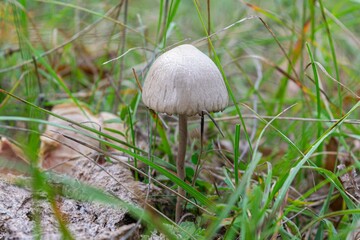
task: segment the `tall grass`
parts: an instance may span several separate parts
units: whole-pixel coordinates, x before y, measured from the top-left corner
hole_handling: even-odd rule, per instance
[[[338,156],[335,166],[340,165],[340,160],[348,162],[347,170],[358,169],[360,132],[359,128],[360,62],[360,34],[358,13],[360,9],[359,1],[254,1],[185,1],[173,0],[145,1],[62,1],[40,0],[30,1],[8,0],[0,3],[1,34],[0,45],[0,110],[1,134],[28,146],[26,153],[34,162],[33,189],[47,192],[49,202],[53,204],[56,194],[44,180],[55,176],[45,174],[36,167],[40,136],[45,124],[54,124],[45,120],[45,115],[55,115],[47,110],[57,103],[70,100],[80,108],[85,104],[94,112],[113,111],[128,127],[126,143],[91,127],[56,116],[83,129],[78,134],[95,133],[99,142],[122,152],[135,160],[132,169],[137,180],[158,185],[163,191],[163,200],[175,207],[176,186],[180,186],[186,191],[188,203],[184,207],[187,214],[181,223],[173,222],[173,213],[160,207],[141,208],[111,197],[105,191],[82,185],[83,192],[97,191],[93,200],[116,207],[125,207],[151,230],[156,229],[171,239],[210,239],[220,237],[228,239],[304,239],[342,239],[355,228],[359,217],[358,198],[345,189],[339,177],[346,172],[327,168],[331,153]],[[185,182],[180,180],[174,172],[177,132],[173,118],[149,111],[141,102],[141,85],[150,65],[159,54],[181,43],[191,43],[210,56],[221,71],[231,99],[231,105],[223,112],[211,114],[218,126],[225,134],[222,138],[213,122],[206,120],[203,136],[198,136],[199,118],[189,122],[190,136]],[[339,143],[336,152],[325,152],[330,138],[335,138]],[[58,222],[65,239],[73,237],[60,217]],[[8,130],[20,123],[26,123],[27,132]],[[62,185],[76,189],[73,179],[62,178]],[[343,202],[340,208],[333,204],[338,197]],[[68,197],[85,200],[80,193]],[[116,156],[108,155],[111,160],[116,161]],[[104,141],[104,136],[114,142]],[[37,223],[37,232],[42,231]],[[103,154],[102,149],[95,149]]]

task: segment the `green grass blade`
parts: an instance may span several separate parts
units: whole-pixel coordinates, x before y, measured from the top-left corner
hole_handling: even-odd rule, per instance
[[[235,134],[234,151],[234,161],[235,185],[237,186],[239,182],[239,163],[239,152],[240,134],[240,125],[238,124],[236,125]]]
[[[317,118],[320,119],[321,119],[321,100],[320,91],[319,78],[317,70],[313,56],[312,52],[308,43],[306,43],[307,50],[310,58],[313,72],[315,82],[316,90],[316,96],[317,114]],[[317,127],[317,138],[319,138],[321,134],[322,128],[321,124],[322,123],[318,122]],[[319,155],[316,162],[317,162],[318,167],[321,163],[321,155]]]
[[[338,88],[338,94],[340,109],[342,109],[342,100],[341,89],[340,75],[338,66],[336,53],[335,51],[335,47],[333,41],[332,34],[326,17],[325,10],[325,9],[323,5],[323,1],[321,0],[319,0],[320,8],[325,25],[328,39],[329,44],[331,52],[333,62],[336,75],[336,79],[339,81]]]

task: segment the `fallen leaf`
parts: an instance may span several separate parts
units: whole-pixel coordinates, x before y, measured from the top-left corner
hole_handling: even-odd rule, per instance
[[[41,138],[40,156],[41,162],[41,166],[46,169],[52,169],[57,172],[66,173],[70,171],[74,164],[74,160],[88,156],[89,157],[94,157],[97,153],[92,149],[84,145],[86,144],[91,146],[99,147],[99,142],[89,136],[94,136],[95,138],[96,135],[77,126],[53,116],[50,116],[48,120],[53,125],[48,125],[44,134]],[[53,107],[52,112],[63,117],[88,126],[93,128],[99,131],[103,131],[113,136],[122,140],[126,139],[121,135],[107,129],[113,129],[117,132],[123,132],[124,128],[122,124],[114,122],[109,123],[106,121],[117,118],[117,116],[110,113],[101,113],[98,117],[93,115],[87,108],[79,109],[79,107],[72,103],[65,103]],[[86,136],[81,133],[83,133],[90,135]],[[76,139],[76,142],[70,138]],[[81,144],[82,141],[85,144]]]
[[[4,137],[3,136],[0,140],[0,174],[4,176],[9,174],[14,175],[27,175],[28,160],[26,159],[25,155],[21,149],[17,146]]]
[[[119,140],[126,142],[126,138],[125,135],[126,129],[124,124],[118,121],[120,118],[114,114],[106,112],[101,112],[98,116],[102,129],[101,131]],[[116,142],[109,139],[104,139],[109,141],[110,142],[114,143]]]
[[[329,170],[329,171],[333,172],[337,169],[335,169],[337,157],[338,145],[338,141],[333,137],[331,137],[329,142],[325,147],[327,154],[325,158],[325,169]]]

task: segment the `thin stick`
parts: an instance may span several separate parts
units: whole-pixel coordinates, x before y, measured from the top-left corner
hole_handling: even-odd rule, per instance
[[[35,56],[32,56],[32,61],[33,59],[35,73],[37,80],[39,91],[38,97],[37,100],[38,103],[42,108],[43,106],[45,96],[43,91],[40,79],[40,75],[39,75],[37,62]]]
[[[207,6],[208,20],[207,25],[208,23],[208,36],[210,36],[211,32],[210,34],[211,28],[211,20],[210,5],[210,0],[207,0]],[[211,56],[211,47],[210,42],[208,45],[209,56]],[[210,37],[208,40],[208,42],[210,41]]]
[[[224,135],[221,129],[215,120],[210,114],[210,113],[204,110],[202,112],[203,115],[205,113],[211,120],[214,124],[222,136],[223,138],[224,136]],[[202,121],[204,121],[203,118]]]
[[[280,116],[275,120],[294,121],[315,122],[334,123],[339,121],[339,119],[320,119],[312,118],[292,117],[282,117]],[[275,118],[275,116],[271,116],[261,115],[257,116],[253,114],[243,114],[243,118],[246,119],[255,119],[260,117],[264,119],[271,119]],[[236,120],[237,123],[238,117],[236,116],[230,116],[228,117],[213,118],[216,122],[227,121],[231,121]],[[360,120],[354,119],[349,119],[344,121],[344,124],[349,124],[358,125],[360,124]],[[200,121],[198,120],[192,120],[188,122],[191,123],[197,123]],[[209,122],[213,120],[209,119],[204,122]],[[176,124],[174,123],[169,123],[170,126]]]
[[[142,91],[142,87],[140,82],[136,73],[136,70],[133,68],[132,67],[133,74],[135,78],[137,84],[140,91],[141,93]]]
[[[185,170],[184,166],[186,150],[187,138],[187,116],[185,115],[179,115],[179,143],[177,159],[177,174],[180,179],[183,180],[185,179]],[[183,213],[182,205],[183,199],[184,198],[180,197],[185,195],[185,191],[180,187],[178,187],[178,191],[179,195],[181,195],[177,197],[176,207],[175,218],[175,222],[179,222]]]
[[[200,152],[198,157],[198,161],[197,162],[195,171],[192,183],[192,186],[194,186],[199,173],[199,169],[201,164],[201,159],[203,151],[203,144],[204,126],[204,111],[202,111],[201,114],[201,121],[200,126],[201,126],[200,143]]]
[[[120,92],[121,90],[121,85],[123,81],[124,69],[124,58],[122,58],[120,64],[120,76],[117,84],[116,91],[116,92]],[[121,52],[121,54],[124,54],[125,52],[126,38],[127,28],[124,27],[122,33]],[[124,17],[123,21],[125,26],[127,24],[128,12],[128,0],[125,0],[124,11]],[[116,113],[116,109],[118,108],[120,98],[115,98],[114,107],[113,105],[113,109]]]

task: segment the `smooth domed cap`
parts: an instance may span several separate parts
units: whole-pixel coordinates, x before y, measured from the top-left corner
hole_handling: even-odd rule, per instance
[[[204,110],[211,112],[222,111],[228,104],[228,93],[224,82],[220,72],[211,59],[192,45],[186,44],[174,48],[158,57],[151,67],[146,77],[143,88],[142,99],[145,105],[158,112],[163,112],[169,114],[181,114],[189,116],[199,114]]]

